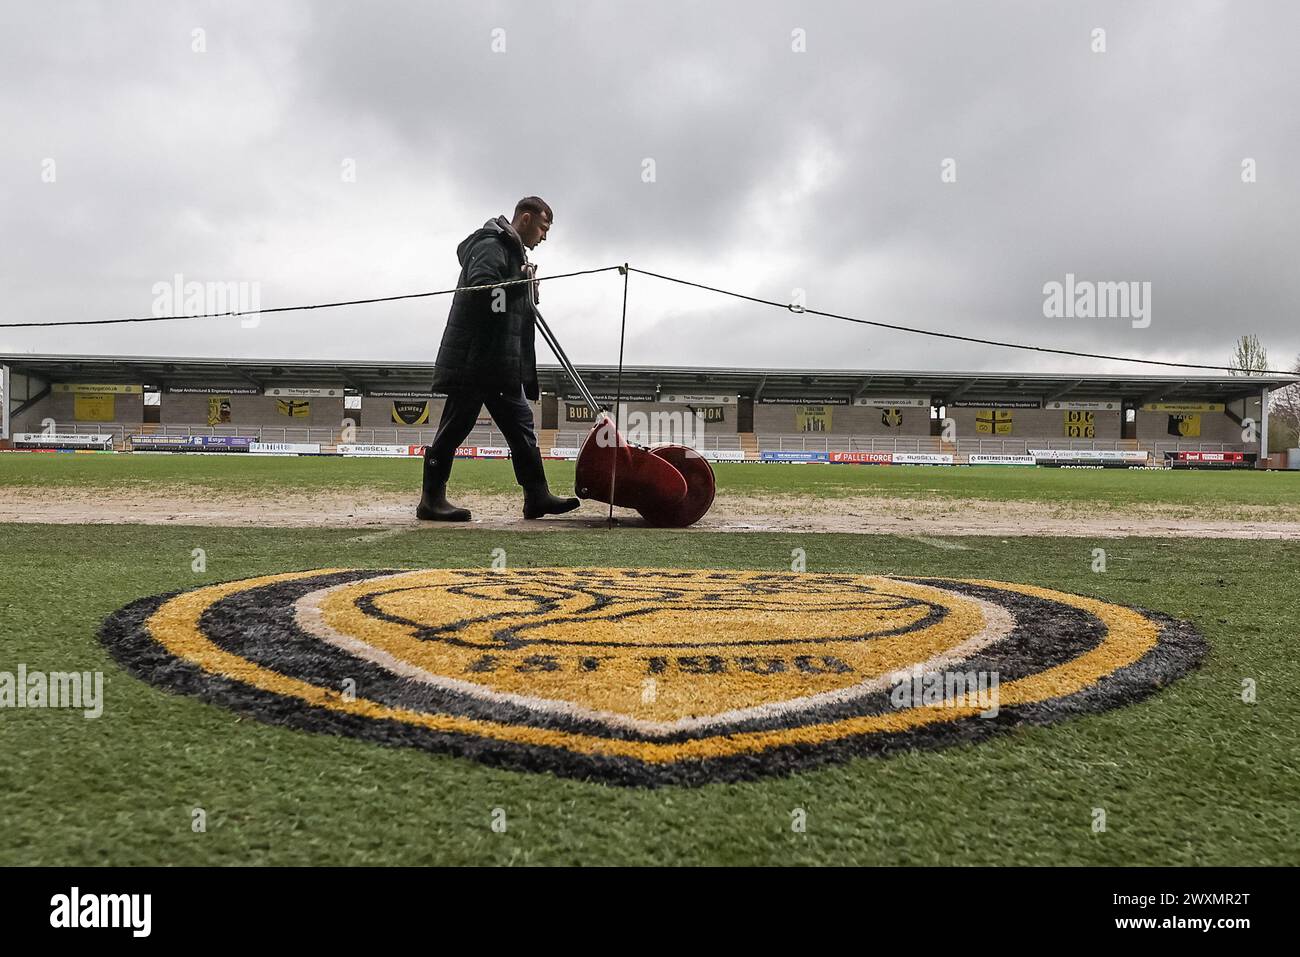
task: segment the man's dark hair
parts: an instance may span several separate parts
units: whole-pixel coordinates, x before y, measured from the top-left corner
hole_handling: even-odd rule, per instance
[[[512,218],[517,219],[525,212],[530,212],[536,215],[545,214],[548,221],[553,222],[553,214],[549,205],[538,196],[529,196],[521,199],[517,204]]]

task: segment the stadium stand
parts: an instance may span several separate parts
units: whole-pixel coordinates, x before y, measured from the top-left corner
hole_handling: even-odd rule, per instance
[[[633,366],[622,369],[622,429],[636,442],[683,441],[720,460],[821,461],[912,461],[965,463],[1001,459],[1017,465],[1038,450],[1046,461],[1070,461],[1071,451],[1082,461],[1131,461],[1139,451],[1155,464],[1214,467],[1279,464],[1266,447],[1266,404],[1268,393],[1295,385],[1296,376],[1106,375],[681,368]],[[58,436],[110,436],[111,447],[297,453],[416,454],[435,434],[442,398],[429,392],[430,365],[417,363],[388,364],[70,356],[0,357],[9,389],[4,401],[12,447],[38,447]],[[571,458],[589,430],[596,411],[581,400],[558,365],[540,367],[542,395],[533,410],[543,454]],[[578,370],[604,406],[613,406],[619,370],[610,366],[582,366]],[[467,454],[501,455],[505,440],[485,415],[465,443]],[[85,439],[64,442],[87,448]]]

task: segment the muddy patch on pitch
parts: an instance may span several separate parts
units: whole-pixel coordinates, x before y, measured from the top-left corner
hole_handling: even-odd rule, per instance
[[[941,497],[915,498],[873,496],[733,495],[720,491],[708,515],[688,531],[741,532],[749,531],[866,533],[911,536],[1185,537],[1239,539],[1300,539],[1300,509],[1245,507],[1190,516],[1187,506],[1148,505],[1119,509],[1102,503],[1064,504]],[[418,522],[414,517],[415,496],[379,491],[302,492],[274,497],[229,495],[215,489],[200,489],[191,494],[89,489],[10,489],[0,490],[0,523],[109,524],[170,524],[225,527],[424,528],[433,533],[452,533],[469,528],[583,530],[605,527],[609,507],[592,501],[570,515],[530,522],[522,519],[520,496],[504,494],[460,494],[453,499],[473,512],[474,521],[447,525]],[[625,526],[646,527],[636,512],[615,508],[615,517]]]

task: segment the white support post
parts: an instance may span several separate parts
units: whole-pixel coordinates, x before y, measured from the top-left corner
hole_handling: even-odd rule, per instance
[[[8,439],[10,435],[10,368],[6,365],[0,365],[0,439]]]
[[[1261,398],[1260,435],[1259,448],[1260,446],[1259,458],[1261,462],[1269,457],[1268,418],[1269,388],[1265,387],[1262,391]]]

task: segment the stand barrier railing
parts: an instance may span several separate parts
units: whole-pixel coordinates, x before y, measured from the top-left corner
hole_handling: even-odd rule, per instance
[[[804,433],[760,433],[756,437],[759,450],[794,451],[953,452],[958,455],[982,454],[1024,455],[1031,449],[1114,450],[1144,448],[1160,456],[1167,451],[1249,452],[1257,449],[1244,444],[1193,440],[1166,440],[961,437],[951,444],[936,436],[869,436]],[[169,436],[198,435],[247,437],[262,443],[294,443],[331,445],[346,441],[356,444],[379,445],[425,445],[433,441],[436,428],[356,428],[345,434],[343,428],[314,427],[177,424],[71,423],[56,427],[58,433],[111,434],[117,447],[124,447],[128,436],[144,433]],[[739,450],[741,446],[738,433],[706,433],[692,437],[687,443],[704,450]],[[464,444],[480,446],[506,446],[505,437],[493,427],[474,429]],[[560,447],[579,447],[587,435],[586,430],[556,430],[553,445]],[[681,436],[667,436],[650,441],[681,441]],[[645,440],[633,434],[633,441]]]

